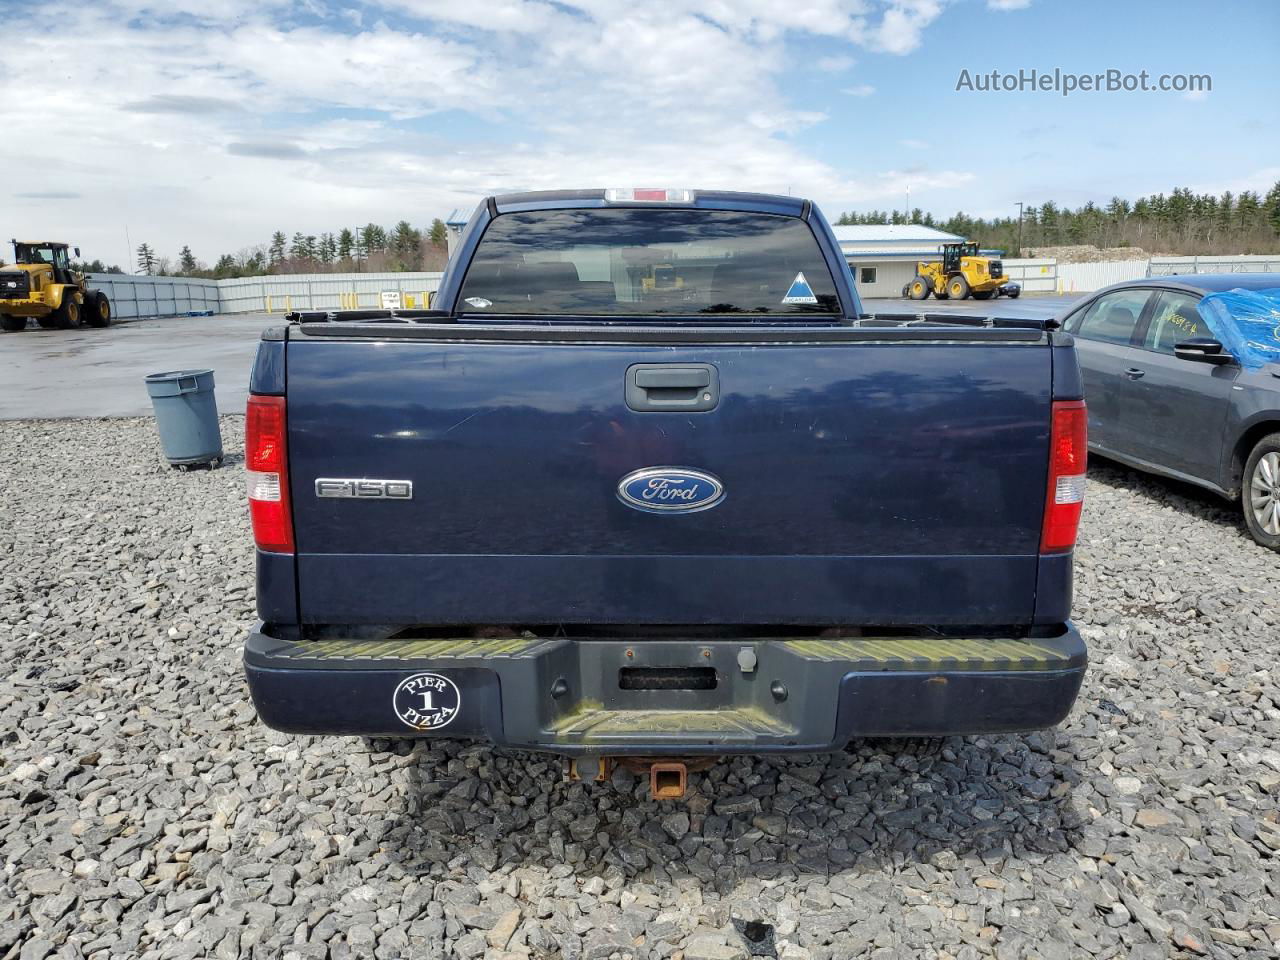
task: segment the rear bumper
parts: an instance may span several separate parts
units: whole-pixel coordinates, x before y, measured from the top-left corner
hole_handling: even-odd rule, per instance
[[[269,727],[292,733],[480,739],[502,745],[569,755],[709,755],[828,751],[860,736],[932,736],[1023,731],[1054,726],[1068,714],[1083,679],[1088,657],[1079,633],[1069,622],[1030,638],[737,639],[732,641],[523,639],[481,640],[287,640],[260,624],[245,642],[246,676],[258,714]],[[638,668],[714,668],[713,689],[622,689],[620,670]],[[745,673],[739,661],[743,650],[755,656],[755,669]]]

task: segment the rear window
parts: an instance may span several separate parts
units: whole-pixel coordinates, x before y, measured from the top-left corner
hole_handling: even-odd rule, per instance
[[[811,229],[799,218],[744,212],[679,209],[611,208],[532,211],[502,214],[487,228],[465,277],[458,308],[463,313],[601,316],[668,315],[762,315],[786,317],[840,312],[834,283]]]

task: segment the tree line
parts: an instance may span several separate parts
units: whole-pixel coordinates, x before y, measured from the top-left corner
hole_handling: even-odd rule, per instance
[[[147,242],[140,243],[136,251],[136,272],[147,275],[223,279],[277,274],[318,273],[437,271],[443,269],[448,259],[446,224],[437,217],[426,229],[416,229],[405,219],[389,229],[371,222],[363,226],[318,234],[293,233],[291,237],[284,231],[275,231],[268,242],[243,249],[237,253],[224,253],[210,264],[199,259],[188,245],[183,245],[175,259],[161,255]],[[91,272],[121,272],[118,267],[95,269],[103,266],[99,260],[84,267]]]
[[[851,212],[841,214],[836,224],[917,224],[934,227],[1019,257],[1026,249],[1050,246],[1088,244],[1100,247],[1138,247],[1150,253],[1176,255],[1270,254],[1280,252],[1280,180],[1264,195],[1252,191],[1199,194],[1184,188],[1140,198],[1132,202],[1116,197],[1102,207],[1092,202],[1073,209],[1050,202],[1023,207],[1020,240],[1018,214],[1003,218],[976,218],[960,212],[943,221],[922,210]]]

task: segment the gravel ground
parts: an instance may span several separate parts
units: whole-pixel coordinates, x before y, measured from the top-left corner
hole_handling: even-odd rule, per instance
[[[0,535],[0,657],[0,957],[535,958],[730,958],[1275,956],[1280,946],[1280,756],[1275,651],[1280,635],[1280,564],[1245,536],[1232,509],[1186,489],[1110,467],[1094,467],[1077,567],[1077,616],[1092,645],[1093,665],[1075,711],[1062,729],[1025,736],[951,739],[930,756],[859,743],[842,755],[726,762],[699,776],[688,803],[649,802],[646,785],[622,771],[609,784],[563,784],[554,759],[453,742],[411,746],[277,735],[258,724],[239,673],[240,640],[252,617],[252,570],[240,467],[183,475],[160,467],[149,420],[0,422],[0,482],[7,493]],[[227,449],[239,448],[241,420],[225,419]]]

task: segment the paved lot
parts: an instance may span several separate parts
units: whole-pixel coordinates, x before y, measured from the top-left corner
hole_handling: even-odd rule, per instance
[[[220,411],[231,413],[244,410],[250,368],[262,328],[283,322],[281,315],[248,314],[208,317],[170,318],[122,323],[106,329],[83,328],[69,331],[45,331],[32,327],[24,333],[0,335],[0,419],[133,416],[150,414],[150,403],[143,381],[147,374],[177,369],[210,368],[215,370],[216,396]],[[1052,315],[1073,297],[1025,297],[1015,301],[949,303],[929,300],[923,306],[931,312],[961,312],[1034,317]],[[902,300],[877,300],[866,303],[869,311],[916,312],[922,305]]]
[[[281,316],[253,315],[167,318],[121,323],[104,329],[84,328],[65,331],[32,329],[0,336],[0,419],[133,416],[150,414],[151,408],[144,381],[147,374],[178,369],[211,368],[215,371],[216,395],[220,411],[242,412],[246,400],[249,374],[261,329],[284,322]]]
[[[1075,710],[1060,729],[1024,736],[951,738],[932,754],[863,742],[838,755],[730,761],[697,776],[688,803],[657,802],[624,770],[606,784],[563,784],[555,760],[449,740],[409,746],[274,734],[257,723],[239,668],[240,644],[253,616],[253,567],[240,468],[182,474],[162,467],[151,420],[0,422],[0,485],[7,493],[0,545],[0,841],[0,958],[457,958],[475,960],[666,960],[682,949],[686,960],[901,958],[1265,958],[1280,950],[1280,670],[1280,564],[1242,531],[1237,510],[1188,488],[1101,464],[1092,467],[1077,563],[1076,617],[1091,646],[1092,665]],[[227,449],[239,448],[243,418],[223,418]]]

